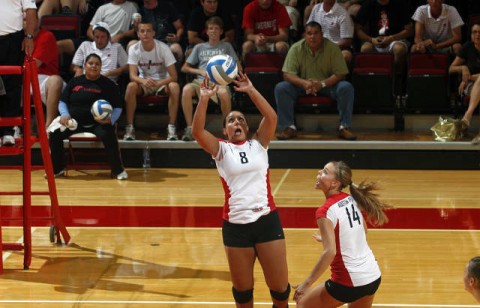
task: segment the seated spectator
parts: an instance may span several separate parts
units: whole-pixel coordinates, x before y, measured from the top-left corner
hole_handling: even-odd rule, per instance
[[[67,85],[61,96],[59,106],[60,115],[59,123],[65,127],[71,127],[69,121],[74,120],[77,122],[77,129],[64,129],[58,128],[50,133],[49,139],[50,143],[50,150],[55,177],[65,176],[65,160],[63,140],[74,134],[82,132],[89,132],[94,134],[101,139],[107,153],[111,168],[112,177],[121,180],[127,179],[128,175],[123,166],[115,128],[115,124],[121,114],[123,102],[118,86],[108,78],[100,74],[102,64],[99,56],[95,54],[87,55],[85,66],[85,74],[71,79]],[[109,102],[113,106],[113,111],[111,117],[102,121],[98,121],[93,118],[90,110],[93,103],[99,99],[103,99]]]
[[[224,34],[222,37],[222,41],[231,43],[232,45],[235,41],[235,30],[233,22],[230,16],[224,11],[219,9],[219,5],[218,0],[200,0],[200,6],[193,9],[193,10],[190,16],[187,28],[188,40],[189,47],[188,45],[185,57],[188,58],[189,55],[194,45],[208,41],[208,37],[206,33],[205,24],[210,17],[217,16],[221,18],[224,24]]]
[[[43,0],[41,4],[38,9],[38,13],[39,21],[43,16],[57,14],[68,15],[72,15],[77,14],[82,15],[86,13],[88,7],[86,0]]]
[[[134,2],[123,0],[112,0],[112,2],[101,5],[97,10],[91,21],[86,33],[87,39],[94,41],[93,26],[99,22],[104,22],[108,25],[110,34],[110,39],[112,43],[119,43],[123,46],[127,45],[129,40],[134,39],[134,30],[131,26],[132,22],[132,17],[134,13],[138,13],[138,5]],[[73,55],[80,45],[86,39],[82,38],[77,39],[67,39],[58,41],[57,43],[60,54],[65,53],[69,55]]]
[[[348,66],[353,58],[352,47],[354,28],[353,22],[347,11],[334,0],[324,0],[324,1],[315,5],[312,10],[307,23],[311,21],[316,21],[322,26],[323,37],[328,39],[338,45],[342,51],[343,56]]]
[[[292,42],[296,41],[300,30],[300,13],[296,7],[297,5],[297,0],[278,0],[281,4],[285,6],[286,9],[292,23],[292,24],[289,29],[289,41]]]
[[[141,7],[140,12],[143,21],[148,22],[153,24],[156,35],[154,38],[165,43],[169,46],[175,56],[176,60],[181,63],[183,62],[183,48],[181,46],[185,31],[181,16],[173,4],[167,1],[151,0],[143,0],[143,7]],[[132,40],[129,44],[130,46],[137,42],[136,40]]]
[[[471,259],[466,266],[464,272],[464,286],[466,291],[472,294],[475,300],[480,303],[480,256],[476,256]]]
[[[220,40],[223,30],[223,24],[222,19],[216,16],[208,19],[206,25],[209,41],[195,45],[190,55],[182,67],[182,72],[197,75],[194,81],[185,85],[182,92],[182,107],[187,127],[182,138],[183,141],[193,141],[192,132],[193,97],[199,97],[200,86],[206,74],[206,67],[208,62],[213,56],[221,54],[229,55],[236,60],[239,71],[242,71],[240,62],[231,44]],[[218,86],[218,92],[210,98],[216,103],[220,103],[221,110],[224,117],[231,111],[231,95],[229,86]]]
[[[280,134],[276,136],[280,140],[286,140],[296,137],[297,133],[294,116],[295,105],[299,96],[312,95],[325,95],[331,97],[337,101],[337,106],[340,116],[338,136],[343,139],[355,141],[356,137],[351,131],[354,96],[353,86],[348,82],[343,80],[348,73],[348,69],[342,55],[340,48],[332,42],[323,38],[321,25],[314,21],[310,21],[305,28],[305,38],[292,45],[288,52],[282,69],[284,81],[277,84],[275,88],[275,95],[278,118],[278,127]]]
[[[443,0],[428,0],[428,4],[419,6],[412,17],[415,22],[415,32],[414,43],[410,51],[416,53],[437,52],[458,54],[461,48],[462,33],[461,33],[464,23],[455,7],[443,3]]]
[[[355,19],[355,34],[362,43],[360,52],[364,53],[369,52],[375,52],[392,53],[394,57],[396,78],[395,93],[403,93],[403,79],[405,75],[406,63],[406,58],[410,43],[408,40],[413,34],[413,29],[409,13],[408,8],[402,0],[366,0],[362,5]]]
[[[155,32],[151,23],[140,22],[137,36],[141,40],[129,48],[128,55],[128,60],[130,76],[130,81],[127,86],[125,97],[126,105],[126,131],[123,140],[135,140],[134,116],[137,104],[137,96],[144,96],[164,94],[169,96],[168,106],[169,114],[168,135],[166,140],[178,140],[176,132],[176,121],[178,109],[180,92],[180,88],[177,82],[177,74],[175,66],[176,61],[174,56],[169,47],[164,43],[155,39],[154,40]]]
[[[83,65],[87,56],[93,53],[99,55],[102,60],[101,74],[109,78],[116,83],[117,83],[119,76],[124,72],[128,72],[127,53],[119,43],[112,43],[110,40],[110,32],[108,24],[104,22],[99,22],[93,26],[94,42],[86,41],[81,44],[74,55],[72,62],[74,72],[74,76],[79,76],[83,74]]]
[[[261,52],[276,52],[284,54],[287,53],[289,47],[288,43],[288,30],[292,23],[285,7],[276,0],[252,0],[244,9],[242,27],[244,30],[244,41],[242,48],[242,58],[244,62],[247,54],[254,51]]]
[[[34,32],[34,48],[32,56],[37,65],[40,91],[42,101],[46,106],[46,112],[45,125],[48,126],[58,114],[58,104],[61,93],[66,84],[59,75],[59,55],[55,37],[53,33],[37,27]]]
[[[462,128],[463,132],[467,131],[474,113],[474,112],[478,105],[480,100],[480,24],[474,24],[471,29],[471,41],[465,43],[450,66],[449,71],[451,73],[456,73],[461,74],[461,80],[458,91],[460,95],[470,96],[468,108],[462,119]],[[480,134],[471,141],[474,145],[480,143]]]

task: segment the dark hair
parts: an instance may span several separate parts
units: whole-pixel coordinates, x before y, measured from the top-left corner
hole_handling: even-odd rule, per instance
[[[233,112],[238,112],[242,114],[245,119],[245,123],[249,124],[248,123],[244,113],[239,110],[236,110],[234,109],[230,111],[223,119],[223,128],[227,127],[226,126],[226,120],[229,115]]]
[[[106,33],[108,38],[110,38],[110,32],[106,29],[104,27],[98,26],[91,32],[95,32],[96,30],[100,30],[102,32]]]
[[[379,189],[377,183],[373,182],[367,183],[363,180],[358,186],[352,182],[352,172],[350,167],[343,161],[331,161],[331,162],[335,168],[336,174],[336,178],[341,184],[339,190],[341,190],[350,185],[350,193],[357,203],[357,204],[367,215],[367,220],[374,225],[381,225],[388,222],[388,218],[383,211],[384,210],[393,208],[394,207],[378,199],[378,194],[372,192]]]
[[[475,256],[477,257],[473,257],[469,262],[467,266],[467,270],[468,276],[473,278],[477,281],[480,282],[480,256]]]
[[[305,26],[305,30],[308,27],[316,27],[321,31],[322,31],[322,27],[318,22],[311,20],[313,21],[308,22]]]
[[[102,63],[102,61],[100,56],[95,53],[92,53],[88,55],[85,59],[85,64],[90,58],[94,57],[97,58],[100,62],[101,65]]]
[[[205,26],[207,29],[209,25],[216,25],[220,27],[222,29],[224,28],[224,24],[222,19],[221,18],[217,16],[213,16],[206,20],[205,25]]]

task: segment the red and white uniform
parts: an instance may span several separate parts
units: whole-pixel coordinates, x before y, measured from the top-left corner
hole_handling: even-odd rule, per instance
[[[336,243],[336,255],[331,265],[331,280],[335,282],[346,286],[355,287],[366,285],[378,279],[381,275],[381,273],[372,251],[367,243],[363,217],[361,212],[358,208],[354,199],[348,194],[341,192],[328,198],[324,204],[316,212],[316,219],[323,218],[327,218],[333,223]]]
[[[269,172],[268,155],[267,151],[255,138],[241,143],[233,143],[223,140],[219,141],[220,149],[216,156],[214,157],[225,193],[225,201],[223,214],[223,218],[231,223],[240,224],[250,223],[258,220],[261,216],[266,215],[276,208],[271,192],[269,181]]]

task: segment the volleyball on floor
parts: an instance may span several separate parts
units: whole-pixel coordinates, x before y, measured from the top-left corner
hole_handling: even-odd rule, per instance
[[[228,55],[216,55],[209,60],[206,67],[206,71],[210,80],[215,83],[219,85],[227,85],[233,81],[236,78],[238,71],[237,65],[235,59]]]
[[[111,105],[108,101],[100,99],[96,101],[92,104],[91,111],[92,114],[95,119],[96,120],[100,121],[105,120],[110,117],[112,113],[112,109],[113,109]]]

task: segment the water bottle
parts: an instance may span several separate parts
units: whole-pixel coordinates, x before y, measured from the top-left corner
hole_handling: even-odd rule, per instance
[[[150,148],[148,142],[143,150],[143,168],[146,169],[151,167],[150,158]]]

